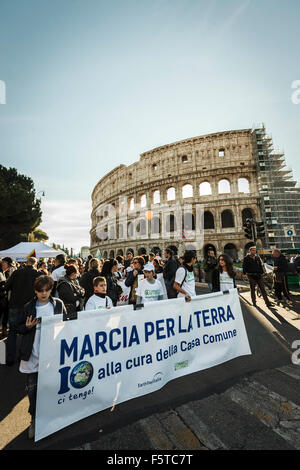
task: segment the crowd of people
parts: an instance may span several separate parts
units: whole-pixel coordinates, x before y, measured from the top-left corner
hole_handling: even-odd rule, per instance
[[[36,397],[41,319],[45,316],[55,314],[63,314],[68,319],[75,318],[79,311],[109,308],[117,306],[125,285],[128,291],[128,303],[138,307],[147,302],[184,297],[189,303],[196,294],[195,270],[198,274],[198,280],[202,280],[203,273],[210,292],[226,291],[237,286],[236,280],[237,272],[230,257],[224,253],[217,257],[213,249],[209,250],[202,264],[197,260],[196,251],[187,250],[182,257],[178,257],[169,249],[165,249],[163,259],[153,252],[147,255],[135,256],[129,251],[126,255],[104,260],[89,256],[87,260],[68,258],[61,254],[52,259],[39,261],[33,257],[29,257],[26,263],[17,263],[7,256],[1,260],[0,279],[0,316],[2,324],[2,338],[6,338],[6,366],[13,365],[18,358],[20,362],[19,370],[26,375],[26,388],[30,403],[29,412],[32,418],[28,437],[34,437],[35,403]],[[264,264],[256,252],[256,247],[252,246],[243,261],[242,279],[249,281],[253,305],[256,306],[256,290],[258,285],[268,309],[273,305],[266,292],[263,281]],[[273,250],[274,266],[274,289],[277,302],[282,302],[282,295],[289,304],[291,299],[287,284],[287,260],[279,250]],[[23,335],[17,356],[17,335]]]

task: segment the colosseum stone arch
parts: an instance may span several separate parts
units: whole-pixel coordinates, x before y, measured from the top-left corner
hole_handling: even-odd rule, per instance
[[[199,257],[203,257],[207,246],[212,245],[218,253],[229,250],[241,258],[248,241],[244,236],[243,221],[246,213],[253,213],[260,218],[260,197],[257,182],[257,173],[251,129],[221,132],[190,138],[155,148],[140,155],[140,160],[129,166],[121,164],[99,180],[92,193],[92,205],[91,252],[94,256],[99,248],[103,255],[115,254],[121,251],[125,254],[130,249],[135,255],[145,251],[149,252],[154,248],[162,253],[169,246],[175,247],[180,256],[187,246],[195,246]],[[203,221],[199,228],[197,210],[202,206]],[[187,207],[188,217],[178,211],[178,207]],[[197,244],[199,231],[204,234],[201,244]]]

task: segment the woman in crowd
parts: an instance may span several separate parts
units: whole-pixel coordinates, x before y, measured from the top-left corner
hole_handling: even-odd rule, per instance
[[[235,288],[236,284],[235,280],[236,274],[233,268],[233,263],[231,258],[226,254],[221,254],[218,259],[217,269],[214,270],[212,276],[212,292],[225,291]]]
[[[43,276],[44,275],[48,275],[47,263],[43,261],[41,261],[40,263],[39,261],[38,268],[38,272],[41,272]]]
[[[122,288],[118,285],[116,276],[115,275],[118,269],[118,261],[115,259],[110,259],[105,261],[102,268],[101,275],[102,276],[106,278],[107,288],[107,294],[111,299],[114,307],[115,305],[116,307],[118,299],[122,292]]]
[[[132,261],[133,269],[129,271],[125,281],[126,286],[131,288],[129,296],[129,303],[132,304],[136,304],[137,298],[136,293],[136,289],[138,286],[139,279],[144,278],[143,268],[145,263],[144,264],[144,259],[142,256],[138,256],[133,258],[133,263]]]
[[[94,293],[93,280],[101,274],[101,269],[99,261],[97,258],[91,258],[89,262],[89,266],[88,271],[83,274],[79,280],[79,282],[82,288],[84,288],[85,292],[84,299],[84,306],[88,300]]]
[[[65,276],[59,279],[57,285],[57,289],[59,297],[63,302],[67,310],[67,314],[71,316],[77,312],[83,310],[84,296],[84,289],[80,285],[77,279],[79,273],[78,268],[76,264],[65,264]]]

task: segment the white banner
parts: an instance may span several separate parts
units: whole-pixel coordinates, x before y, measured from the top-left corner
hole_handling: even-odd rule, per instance
[[[131,287],[127,287],[125,284],[124,280],[120,280],[116,282],[118,283],[118,284],[122,289],[122,293],[119,297],[118,301],[117,302],[117,306],[126,305],[129,303],[129,297],[131,289]]]
[[[251,354],[238,296],[236,289],[232,289],[227,295],[221,292],[198,296],[188,303],[182,298],[150,302],[141,309],[134,311],[132,305],[116,307],[106,310],[83,311],[78,314],[78,319],[64,322],[60,314],[44,318],[42,322],[38,386],[35,441],[39,440],[79,420],[117,404],[155,391],[161,388],[168,382],[178,377],[215,366],[239,356]]]

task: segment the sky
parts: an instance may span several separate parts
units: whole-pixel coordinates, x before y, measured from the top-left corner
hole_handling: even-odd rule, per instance
[[[79,250],[81,246],[89,245],[91,193],[100,178],[120,164],[130,165],[139,159],[140,154],[155,147],[183,139],[224,130],[252,128],[253,124],[264,123],[276,147],[284,150],[287,164],[292,166],[295,180],[300,180],[299,138],[300,134],[300,94],[292,86],[300,86],[300,0],[104,0],[0,0],[0,84],[5,85],[5,104],[0,90],[0,164],[14,168],[33,179],[36,191],[42,199],[43,220],[40,227],[49,234],[49,241]]]

